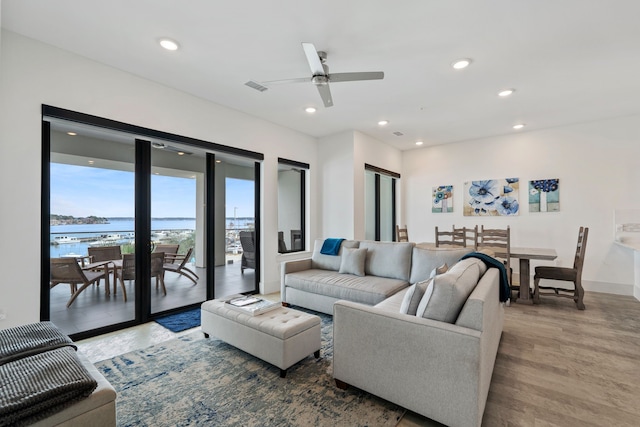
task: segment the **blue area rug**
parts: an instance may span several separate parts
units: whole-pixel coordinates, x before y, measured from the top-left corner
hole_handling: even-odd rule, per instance
[[[174,332],[179,332],[196,327],[201,325],[201,310],[200,307],[183,312],[165,316],[155,319],[156,322],[166,328]]]
[[[117,426],[165,427],[184,426],[220,427],[239,426],[267,426],[290,427],[306,426],[395,427],[406,410],[354,387],[343,390],[336,388],[332,374],[333,344],[333,326],[331,317],[317,312],[321,318],[322,346],[320,360],[311,355],[289,368],[286,378],[282,379],[278,368],[212,337],[205,339],[199,330],[148,348],[131,352],[94,364],[117,391]]]

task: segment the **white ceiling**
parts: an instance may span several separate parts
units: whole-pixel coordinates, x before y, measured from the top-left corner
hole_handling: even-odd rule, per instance
[[[418,139],[427,146],[513,133],[512,125],[521,122],[528,124],[521,132],[640,113],[640,0],[328,0],[311,2],[307,0],[188,0],[1,0],[2,27],[197,96],[319,138],[354,128],[402,150],[413,149]],[[311,76],[300,42],[313,42],[318,50],[326,51],[331,72],[385,71],[384,80],[330,84],[335,106],[325,109],[312,83],[281,84],[262,93],[243,85],[249,80],[264,81]],[[163,36],[178,40],[182,48],[175,52],[164,51],[156,42]],[[463,57],[472,58],[472,65],[464,70],[452,70],[450,62]],[[499,99],[497,92],[502,88],[516,88],[514,96]],[[319,108],[313,116],[303,112],[308,105]],[[376,123],[383,118],[391,123],[382,129]]]

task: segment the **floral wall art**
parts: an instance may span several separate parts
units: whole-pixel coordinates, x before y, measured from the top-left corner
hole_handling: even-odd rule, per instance
[[[559,179],[546,179],[542,180],[535,180],[529,181],[529,212],[556,212],[560,210],[559,197]]]
[[[496,179],[465,182],[464,187],[464,199],[463,216],[511,216],[519,214],[519,178],[506,178],[504,179]]]
[[[433,198],[432,207],[432,213],[448,213],[453,212],[453,185],[446,185],[444,186],[433,187],[433,191],[432,194]]]

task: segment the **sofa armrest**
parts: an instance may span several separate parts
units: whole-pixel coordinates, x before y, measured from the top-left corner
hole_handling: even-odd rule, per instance
[[[282,262],[281,267],[281,301],[286,302],[286,295],[285,278],[286,274],[301,271],[307,270],[311,269],[312,261],[311,263],[311,258],[306,258],[304,259],[286,261]]]
[[[481,400],[479,383],[482,353],[481,348],[482,332],[451,324],[383,310],[360,304],[344,301],[334,303],[334,347],[333,372],[336,379],[364,390],[411,410],[448,425],[480,425],[484,404]]]

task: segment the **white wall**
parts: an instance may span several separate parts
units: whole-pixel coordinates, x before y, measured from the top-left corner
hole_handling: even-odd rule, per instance
[[[619,208],[640,208],[640,169],[638,165],[640,157],[640,142],[639,115],[595,122],[407,151],[403,153],[403,194],[406,216],[399,222],[407,224],[412,241],[434,241],[434,227],[471,226],[478,224],[499,227],[511,226],[513,246],[544,247],[555,248],[559,255],[555,265],[572,266],[579,226],[590,227],[582,284],[589,290],[632,295],[634,281],[633,252],[614,244],[614,209]],[[508,177],[520,177],[520,215],[513,217],[462,217],[463,185],[465,181]],[[560,178],[560,211],[551,213],[528,213],[528,180]],[[454,184],[454,212],[449,214],[431,213],[431,194],[433,186]],[[532,262],[532,272],[535,265],[551,265],[547,262]]]
[[[41,105],[46,104],[185,136],[264,153],[262,177],[262,207],[263,219],[261,292],[276,292],[279,288],[278,264],[276,259],[277,243],[277,157],[283,157],[310,164],[312,171],[316,166],[316,140],[308,136],[203,100],[67,52],[3,30],[1,38],[0,100],[0,216],[0,258],[6,266],[0,285],[0,310],[6,311],[7,319],[0,322],[0,328],[39,320],[40,283],[40,219]],[[310,191],[311,221],[315,221],[315,191]]]
[[[402,163],[402,152],[363,133],[356,131],[354,133],[354,163],[353,167],[354,179],[354,196],[355,204],[354,208],[355,224],[355,229],[354,234],[356,239],[365,240],[365,172],[364,165],[367,164],[394,172],[401,173]],[[396,203],[398,216],[402,211],[402,205],[400,196],[402,183],[401,179],[396,182]]]

